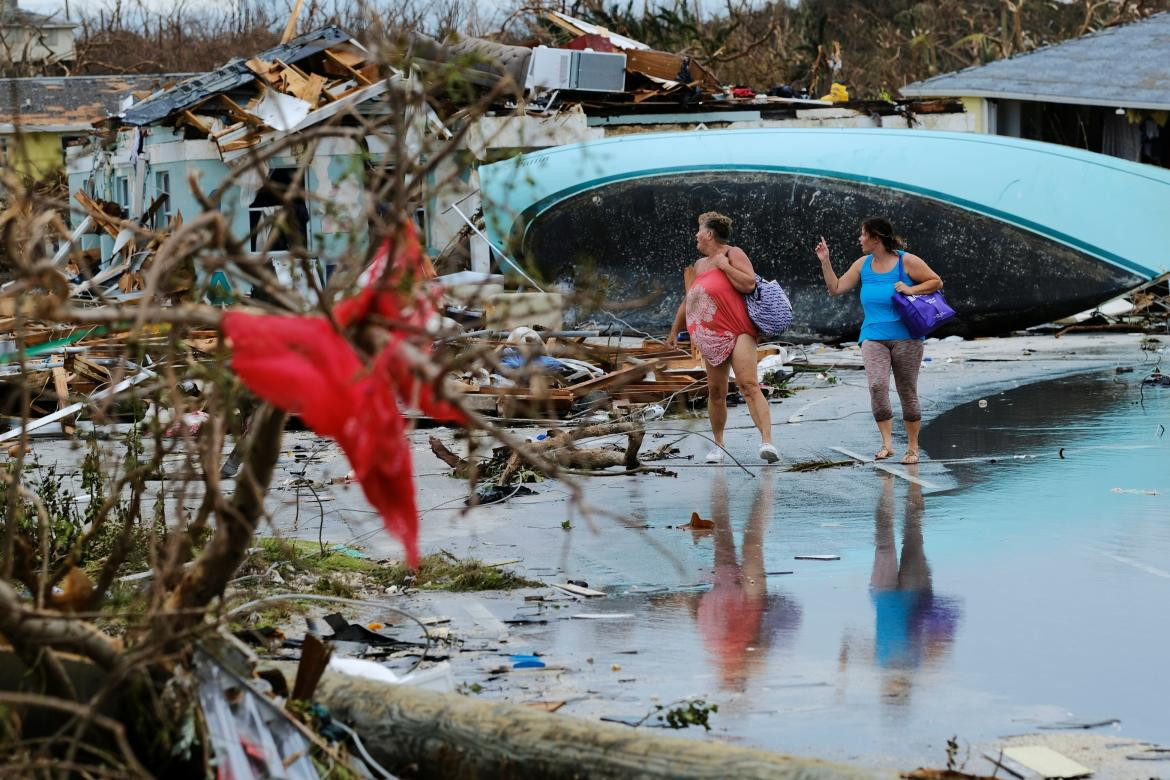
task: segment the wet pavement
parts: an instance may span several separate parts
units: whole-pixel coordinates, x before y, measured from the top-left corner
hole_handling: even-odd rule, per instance
[[[500,564],[546,583],[580,580],[608,595],[583,600],[549,588],[501,593],[414,593],[387,597],[389,605],[439,619],[451,641],[440,647],[464,693],[523,702],[562,702],[561,715],[634,721],[690,696],[715,704],[709,738],[872,767],[943,766],[947,738],[981,744],[1064,721],[1121,721],[1095,730],[1116,739],[1167,740],[1166,606],[1170,593],[1170,391],[1139,384],[1167,351],[1140,348],[1140,336],[1115,336],[930,343],[920,385],[924,400],[923,463],[918,467],[852,465],[805,473],[783,471],[797,460],[846,458],[832,447],[871,454],[877,446],[862,372],[844,367],[856,358],[850,350],[823,350],[813,357],[836,369],[803,377],[804,389],[771,407],[783,460],[772,468],[760,466],[745,408],[731,409],[727,444],[747,468],[696,463],[709,446],[705,419],[654,422],[643,449],[677,440],[682,458],[663,462],[678,476],[596,477],[580,480],[586,506],[577,505],[561,480],[534,484],[535,495],[466,510],[466,483],[451,478],[426,445],[431,434],[457,447],[452,430],[434,429],[413,432],[423,553],[441,550]],[[375,557],[401,555],[355,487],[333,483],[349,469],[336,447],[307,433],[289,433],[268,504],[279,532],[362,547]],[[693,511],[715,523],[711,530],[683,530]],[[544,668],[515,668],[516,654],[537,654]],[[312,494],[295,486],[306,477],[318,486]],[[373,606],[366,618],[392,624]],[[704,739],[701,728],[679,733]]]
[[[667,460],[679,477],[594,478],[583,483],[592,515],[576,510],[561,482],[535,484],[538,494],[467,512],[458,505],[465,488],[418,455],[425,550],[444,549],[490,561],[520,560],[510,568],[546,582],[581,580],[609,595],[581,601],[561,594],[533,604],[519,594],[419,594],[410,608],[448,616],[464,650],[450,654],[457,680],[486,697],[563,702],[562,715],[637,721],[659,705],[697,696],[717,705],[710,736],[768,749],[877,766],[944,765],[946,738],[983,742],[1065,721],[1121,720],[1099,732],[1151,740],[1165,738],[1165,702],[1170,700],[1164,613],[1170,586],[1170,391],[1139,385],[1160,354],[1139,350],[1135,339],[1080,343],[1045,358],[1025,348],[1025,362],[1001,345],[1001,364],[974,366],[969,353],[922,375],[931,408],[921,439],[927,458],[920,467],[891,467],[923,484],[863,464],[797,474],[755,464],[750,430],[730,432],[731,449],[752,471]],[[843,459],[831,446],[872,453],[875,443],[859,373],[839,371],[836,385],[810,388],[773,407],[785,464],[814,457]],[[688,424],[705,433],[705,422],[663,421],[645,447],[673,440]],[[394,551],[350,514],[346,538]],[[513,653],[539,653],[544,669],[513,669],[508,658]],[[693,511],[715,523],[710,531],[681,530]],[[706,441],[691,436],[680,443],[685,455],[705,452]],[[797,556],[840,556],[833,560],[797,560]]]

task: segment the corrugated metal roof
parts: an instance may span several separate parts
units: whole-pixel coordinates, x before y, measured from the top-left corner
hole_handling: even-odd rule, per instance
[[[1143,20],[1111,28],[1013,57],[915,82],[902,88],[901,93],[908,97],[980,97],[1146,109],[1170,109],[1170,12],[1153,15]]]
[[[127,109],[121,118],[124,123],[141,126],[148,125],[166,118],[175,112],[193,106],[205,98],[220,93],[224,93],[255,80],[255,75],[246,67],[244,59],[238,57],[216,70],[185,81],[164,92],[158,94]],[[288,42],[255,55],[259,59],[268,61],[279,59],[285,63],[295,63],[311,55],[352,38],[337,27],[327,27],[300,36]]]

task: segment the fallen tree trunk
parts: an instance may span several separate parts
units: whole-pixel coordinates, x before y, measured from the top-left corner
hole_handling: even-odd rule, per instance
[[[609,725],[563,715],[555,715],[504,702],[473,699],[453,694],[441,694],[403,685],[389,685],[327,671],[315,696],[334,716],[354,728],[373,757],[388,770],[405,778],[493,777],[498,778],[788,778],[804,780],[849,780],[863,778],[895,778],[894,773],[863,770],[831,763],[739,747],[712,740],[693,740],[656,733],[652,730]]]

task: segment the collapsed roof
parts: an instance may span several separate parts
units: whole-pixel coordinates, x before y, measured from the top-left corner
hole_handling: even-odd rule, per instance
[[[182,130],[186,137],[214,142],[226,160],[268,139],[309,127],[383,94],[387,87],[380,66],[366,49],[337,27],[327,27],[300,36],[248,59],[236,58],[215,71],[190,78],[127,109],[115,120],[122,126],[138,127],[164,125]]]

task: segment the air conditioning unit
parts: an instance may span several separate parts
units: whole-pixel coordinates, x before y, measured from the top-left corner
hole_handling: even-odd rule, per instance
[[[525,85],[526,89],[539,91],[554,89],[603,92],[622,92],[625,88],[626,55],[622,53],[580,51],[539,46],[532,50]]]

